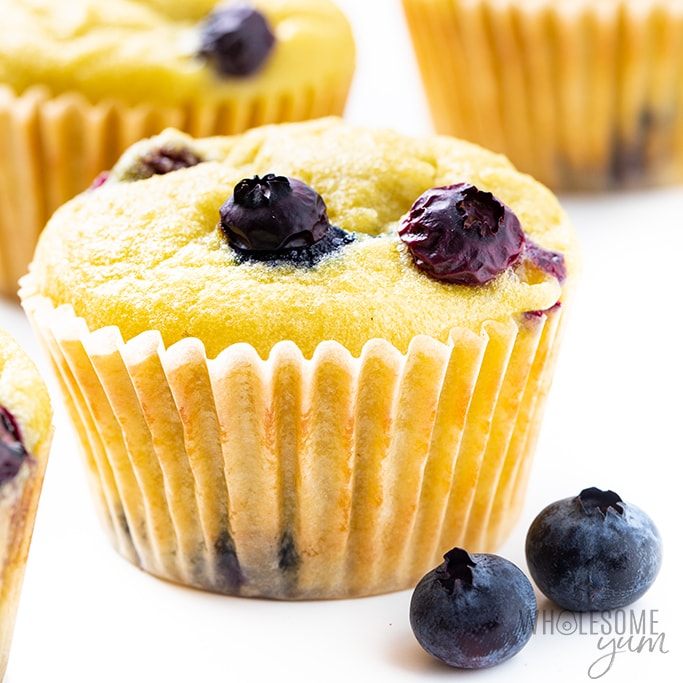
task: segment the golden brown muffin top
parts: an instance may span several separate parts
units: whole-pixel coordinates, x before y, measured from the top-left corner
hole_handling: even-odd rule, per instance
[[[146,329],[159,329],[167,345],[191,335],[203,340],[210,358],[232,342],[250,342],[264,357],[279,340],[292,339],[308,357],[321,340],[335,339],[357,355],[368,338],[383,337],[404,352],[413,336],[424,333],[445,342],[453,326],[465,326],[478,332],[486,319],[505,320],[514,315],[551,308],[561,296],[562,284],[551,274],[525,263],[507,269],[486,285],[468,286],[439,281],[420,270],[395,231],[417,197],[429,188],[465,181],[493,194],[515,212],[527,237],[543,248],[563,253],[571,281],[578,267],[576,237],[555,197],[544,187],[513,169],[506,159],[468,143],[440,136],[413,137],[386,130],[353,126],[333,117],[310,122],[267,126],[240,135],[196,140],[172,130],[135,145],[124,155],[103,185],[82,194],[58,210],[44,230],[22,296],[40,292],[57,304],[70,303],[91,329],[117,324],[126,340]],[[219,227],[219,210],[240,180],[269,173],[298,178],[312,187],[324,198],[331,225],[356,234],[353,242],[327,255],[313,267],[240,259]],[[150,152],[161,149],[189,152],[203,163],[145,178]]]
[[[46,85],[53,94],[76,91],[93,102],[113,98],[132,104],[140,102],[157,102],[170,105],[201,99],[219,100],[242,93],[249,96],[302,87],[339,74],[344,79],[353,67],[355,51],[350,25],[340,10],[329,0],[251,0],[251,4],[265,16],[276,39],[272,52],[258,71],[251,76],[239,77],[221,76],[199,56],[201,23],[215,7],[221,4],[235,4],[235,0],[220,3],[216,0],[70,0],[63,2],[52,0],[0,0],[0,84],[7,84],[20,94],[33,85]]]

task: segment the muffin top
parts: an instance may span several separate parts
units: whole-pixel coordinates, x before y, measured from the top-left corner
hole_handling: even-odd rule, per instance
[[[8,333],[0,329],[0,486],[14,470],[13,460],[22,461],[20,443],[27,454],[35,454],[37,447],[49,436],[52,414],[52,409],[46,386],[35,365],[26,353]]]
[[[321,78],[334,79],[336,74],[346,78],[355,60],[355,48],[350,26],[342,12],[329,0],[232,0],[220,3],[215,0],[71,0],[62,3],[51,0],[0,0],[0,82],[11,86],[19,95],[35,84],[46,86],[54,94],[76,90],[93,102],[113,98],[132,104],[143,101],[171,105],[186,102],[198,97],[220,100],[227,95],[253,95],[319,82]],[[225,63],[229,56],[234,69]]]
[[[130,147],[104,181],[58,209],[43,232],[21,297],[42,293],[56,305],[70,303],[91,329],[117,324],[126,340],[147,329],[159,329],[167,346],[189,335],[203,340],[210,358],[234,342],[250,342],[264,358],[275,343],[292,339],[308,357],[322,340],[334,339],[357,355],[369,338],[385,338],[404,352],[413,336],[423,333],[445,342],[453,326],[465,326],[477,332],[485,320],[508,320],[510,316],[549,309],[560,300],[564,284],[572,280],[579,265],[575,235],[554,195],[528,176],[518,173],[505,158],[463,141],[441,136],[414,137],[387,130],[355,126],[334,117],[309,122],[263,126],[242,135],[197,139],[170,130]],[[414,204],[428,189],[453,186],[472,187],[486,205],[482,210],[474,203],[464,222],[480,211],[504,211],[526,243],[484,283],[465,284],[431,271],[443,268],[443,242],[425,256],[419,244],[421,231]],[[238,224],[245,207],[261,187],[256,179],[272,176],[292,181],[297,190],[280,205],[285,216],[313,215],[311,230],[297,228],[275,242]],[[561,260],[563,269],[551,266]]]

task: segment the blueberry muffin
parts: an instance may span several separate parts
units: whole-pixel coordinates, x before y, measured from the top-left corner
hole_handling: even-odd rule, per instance
[[[0,329],[0,681],[3,677],[7,664],[28,553],[52,435],[51,421],[52,411],[47,389],[34,364],[15,340]]]
[[[683,110],[679,94],[683,89],[683,8],[678,0],[468,0],[402,0],[435,126],[438,132],[460,136],[507,155],[519,169],[529,173],[555,190],[601,190],[669,184],[683,181]]]
[[[71,0],[66,4],[49,0],[0,0],[0,135],[3,152],[0,159],[0,293],[16,295],[18,278],[25,272],[40,231],[54,208],[90,185],[131,143],[172,126],[198,136],[236,133],[259,124],[306,119],[343,112],[355,65],[355,47],[348,20],[330,0],[183,1],[177,0]]]
[[[448,137],[415,137],[328,119],[261,127],[241,135],[196,139],[172,130],[132,146],[100,185],[59,208],[46,227],[19,295],[59,377],[93,480],[93,492],[117,549],[134,563],[159,577],[218,592],[288,599],[356,596],[408,588],[454,543],[482,552],[497,547],[511,530],[520,510],[545,400],[579,265],[576,237],[554,195],[496,154]]]

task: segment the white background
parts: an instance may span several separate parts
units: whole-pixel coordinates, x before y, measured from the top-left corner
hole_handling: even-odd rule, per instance
[[[586,485],[612,489],[650,514],[660,528],[665,544],[665,561],[657,582],[641,600],[622,613],[576,619],[541,600],[538,630],[525,649],[505,665],[479,672],[460,672],[434,661],[418,647],[407,622],[410,591],[359,600],[300,603],[283,603],[215,596],[165,583],[132,567],[111,549],[95,518],[78,455],[55,391],[57,434],[47,473],[29,561],[6,683],[221,682],[276,681],[296,676],[300,681],[446,681],[468,676],[483,682],[509,680],[541,681],[624,680],[678,680],[683,669],[681,616],[681,486],[683,365],[680,336],[683,245],[683,187],[596,196],[560,196],[583,240],[585,271],[551,394],[522,520],[500,552],[526,570],[522,542],[531,519],[550,501],[577,494]],[[417,134],[432,131],[398,0],[338,0],[354,24],[358,46],[358,70],[347,113],[348,119]],[[0,325],[14,334],[44,369],[44,363],[18,305],[0,301]],[[614,641],[619,651],[610,663],[609,653]]]

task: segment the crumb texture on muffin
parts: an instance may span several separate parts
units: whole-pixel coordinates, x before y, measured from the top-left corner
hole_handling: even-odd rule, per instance
[[[451,328],[462,325],[478,332],[483,320],[504,320],[515,314],[551,308],[561,295],[558,280],[534,269],[508,270],[483,287],[467,287],[435,281],[415,267],[396,234],[396,226],[422,191],[458,179],[492,192],[516,213],[526,234],[542,247],[564,253],[571,274],[577,269],[575,237],[557,200],[545,187],[516,172],[504,158],[447,137],[414,138],[396,133],[349,125],[334,117],[307,123],[261,127],[244,135],[196,140],[171,130],[158,137],[140,142],[126,153],[103,186],[79,196],[58,211],[48,225],[36,253],[28,287],[51,298],[55,304],[70,303],[91,329],[117,323],[126,340],[147,329],[160,329],[166,346],[191,335],[202,339],[211,358],[233,342],[253,343],[263,358],[280,339],[294,340],[308,358],[321,340],[336,340],[357,356],[368,338],[385,338],[404,353],[415,334],[426,334],[446,343]],[[219,208],[242,178],[271,171],[303,180],[323,196],[332,225],[358,234],[357,239],[311,268],[239,261],[218,228]],[[140,159],[157,146],[186,146],[203,162],[167,174],[131,181]]]

